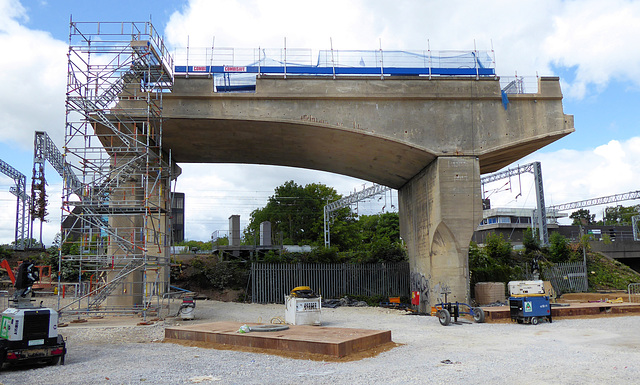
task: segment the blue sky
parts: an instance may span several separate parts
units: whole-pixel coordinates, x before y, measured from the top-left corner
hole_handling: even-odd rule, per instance
[[[467,0],[437,1],[328,0],[321,2],[279,0],[265,1],[251,0],[119,1],[101,2],[66,0],[56,1],[0,0],[0,122],[0,158],[31,177],[33,130],[46,130],[59,146],[64,136],[64,96],[67,45],[70,15],[77,21],[152,21],[170,47],[182,48],[189,37],[191,47],[209,47],[214,36],[217,46],[244,48],[266,47],[281,48],[285,36],[289,47],[327,49],[331,38],[335,49],[417,49],[450,50],[495,49],[497,75],[535,78],[536,74],[560,76],[564,95],[564,112],[575,116],[576,132],[523,159],[520,164],[538,160],[542,162],[547,204],[556,204],[638,190],[640,177],[640,135],[637,111],[640,104],[640,50],[636,39],[640,34],[640,1],[613,0],[605,2],[591,0],[573,1],[545,0],[516,2],[497,0],[487,4]],[[208,239],[213,231],[227,229],[229,215],[240,214],[244,226],[252,210],[263,205],[275,187],[292,178],[299,184],[318,182],[333,186],[343,195],[361,189],[366,182],[351,178],[312,171],[263,166],[221,165],[182,165],[184,172],[178,183],[178,190],[187,192],[187,238]],[[13,240],[15,201],[8,191],[12,181],[0,175],[0,244]],[[45,226],[45,241],[49,243],[59,228],[60,180],[52,169],[48,168],[51,219]],[[494,203],[519,207],[534,207],[535,193],[516,199],[512,193],[493,194]],[[361,209],[376,210],[375,203],[363,203]],[[531,184],[525,176],[525,191],[531,191]],[[603,208],[592,208],[593,213],[599,214]]]
[[[22,4],[26,10],[28,18],[24,25],[31,29],[40,29],[51,33],[55,39],[67,40],[69,35],[69,22],[71,18],[77,21],[150,21],[159,27],[166,25],[170,17],[175,11],[179,11],[188,2],[176,0],[135,1],[111,0],[106,4],[94,1],[59,0],[57,1],[23,1]]]

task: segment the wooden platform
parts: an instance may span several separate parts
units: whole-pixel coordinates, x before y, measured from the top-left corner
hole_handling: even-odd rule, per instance
[[[640,304],[636,303],[617,303],[595,302],[592,303],[584,302],[578,303],[563,303],[561,307],[552,306],[551,311],[552,318],[565,318],[586,316],[587,317],[593,317],[609,315],[635,314],[640,315]],[[510,312],[508,306],[501,306],[497,307],[483,307],[485,314],[486,322],[495,322],[510,321]]]
[[[288,330],[273,332],[253,332],[242,334],[236,332],[244,324],[235,322],[217,322],[211,323],[165,328],[165,338],[171,340],[199,342],[282,351],[325,355],[333,357],[344,357],[351,354],[368,350],[391,342],[391,331],[323,327],[319,326],[298,326],[290,325]],[[260,325],[248,323],[249,326]]]

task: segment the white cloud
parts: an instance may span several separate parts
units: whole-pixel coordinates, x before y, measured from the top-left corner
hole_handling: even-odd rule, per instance
[[[182,10],[172,14],[164,32],[170,46],[185,46],[189,35],[191,47],[210,47],[214,35],[216,47],[280,48],[286,36],[288,48],[328,49],[331,37],[335,49],[392,49],[471,50],[476,45],[480,50],[495,49],[498,75],[551,75],[553,66],[575,69],[575,78],[562,78],[565,96],[578,99],[603,89],[613,80],[624,81],[637,88],[640,84],[640,52],[635,41],[640,31],[640,2],[624,0],[601,1],[591,0],[526,0],[517,2],[501,0],[486,3],[466,0],[428,1],[333,0],[316,3],[287,0],[260,1],[256,0],[191,0]],[[67,43],[53,39],[49,33],[25,28],[28,13],[18,0],[0,0],[0,122],[0,142],[17,143],[26,150],[31,150],[34,130],[47,130],[59,146],[63,143],[64,108]],[[318,182],[333,186],[343,195],[361,188],[362,181],[330,174],[285,168],[230,165],[182,165],[185,171],[178,181],[178,190],[187,192],[187,236],[207,240],[212,230],[227,228],[229,214],[241,214],[245,225],[252,210],[263,205],[274,188],[291,179],[300,184]],[[588,151],[563,150],[552,153],[539,152],[522,161],[542,160],[547,204],[556,204],[635,190],[633,182],[639,180],[640,137],[625,141],[611,142]],[[526,189],[514,204],[532,205],[536,194]],[[59,226],[53,218],[45,228],[46,234],[55,234]],[[50,197],[52,216],[58,209],[57,195]],[[0,213],[12,222],[11,205]],[[5,233],[14,234],[1,226],[0,241]]]
[[[368,36],[368,48],[373,49],[377,47],[377,41],[380,34],[377,27],[372,24],[373,16],[363,1],[347,1],[327,0],[320,4],[315,3],[285,0],[261,1],[256,0],[242,1],[237,0],[221,1],[192,0],[182,12],[177,12],[172,15],[165,31],[168,43],[173,46],[186,46],[188,36],[192,47],[210,47],[214,36],[218,47],[255,48],[259,46],[270,48],[282,47],[286,36],[288,47],[321,49],[329,48],[329,38],[334,36],[334,44],[343,49],[354,49],[361,48],[362,36]]]
[[[335,188],[338,193],[344,196],[373,184],[357,179],[324,172],[286,167],[251,165],[225,164],[180,164],[184,172],[178,179],[175,191],[185,192],[186,237],[191,239],[208,240],[214,231],[219,230],[224,235],[228,229],[228,218],[232,215],[240,215],[243,229],[249,222],[251,211],[264,207],[275,188],[290,180],[302,186],[313,183],[320,183]],[[378,197],[381,202],[365,202],[360,210],[376,210],[372,212],[361,211],[361,213],[370,214],[379,210],[384,204],[383,197]],[[388,203],[385,211],[390,211],[393,203],[397,208],[397,195],[394,191],[392,202],[391,195],[387,193]]]
[[[48,32],[31,30],[21,25],[20,21],[26,20],[25,10],[18,1],[0,1],[0,72],[0,122],[0,141],[7,143],[16,143],[24,149],[32,148],[34,130],[48,131],[58,143],[63,142],[62,138],[65,114],[66,58],[67,44],[53,38]]]
[[[635,137],[625,141],[613,141],[589,150],[579,151],[565,149],[547,153],[540,151],[522,160],[521,165],[535,161],[541,161],[546,206],[556,205],[637,191],[640,178],[640,137]],[[536,204],[535,190],[533,188],[533,178],[530,174],[521,177],[522,182],[523,197],[516,200],[515,195],[520,191],[517,177],[512,179],[512,191],[497,193],[492,196],[492,206],[524,207],[533,208]],[[593,213],[601,217],[603,207],[586,207]],[[638,201],[623,201],[607,205],[621,205],[626,206],[638,204]],[[500,184],[496,182],[489,186],[495,188]]]
[[[597,1],[569,1],[564,3],[560,14],[554,17],[553,33],[547,36],[544,42],[544,52],[553,63],[566,67],[576,67],[576,79],[569,94],[579,97],[585,96],[587,85],[593,85],[600,90],[613,79],[632,81],[636,86],[640,85],[640,50],[636,49],[637,45],[637,37],[640,33],[640,3],[626,0],[612,0],[607,2]]]
[[[466,0],[416,2],[407,0],[395,1],[391,7],[388,2],[380,0],[326,1],[321,4],[289,0],[263,1],[225,0],[221,1],[191,0],[184,9],[172,15],[165,31],[169,45],[176,47],[185,47],[189,36],[190,47],[210,47],[214,36],[217,47],[256,48],[281,48],[287,36],[287,47],[327,49],[332,37],[335,49],[378,49],[381,41],[383,49],[403,49],[470,50],[476,47],[482,50],[495,49],[497,71],[500,76],[512,76],[517,72],[519,76],[553,75],[551,65],[576,69],[576,79],[563,79],[565,95],[579,99],[585,96],[592,85],[599,91],[613,79],[626,80],[640,86],[640,50],[634,49],[640,30],[640,2],[617,0],[605,2],[594,0],[567,1],[555,0],[511,2],[506,0],[492,1],[489,7],[486,3]]]
[[[25,8],[22,5],[19,0],[0,0],[0,26],[4,25],[8,27],[15,23],[14,19],[17,19],[27,21],[28,19]]]

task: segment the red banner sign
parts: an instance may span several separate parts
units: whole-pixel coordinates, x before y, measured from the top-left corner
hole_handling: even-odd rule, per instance
[[[225,66],[224,69],[225,72],[246,72],[246,67],[242,66]]]

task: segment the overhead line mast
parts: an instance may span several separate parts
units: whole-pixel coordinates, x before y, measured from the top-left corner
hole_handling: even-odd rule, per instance
[[[324,206],[324,231],[325,247],[330,247],[330,223],[333,212],[339,209],[350,205],[357,202],[388,191],[391,188],[381,185],[375,184],[372,186],[338,200],[330,203]]]
[[[539,230],[540,228],[539,236],[541,245],[548,245],[549,240],[546,213],[548,209],[545,206],[543,184],[543,182],[540,162],[533,162],[528,164],[509,169],[482,177],[481,180],[481,185],[483,186],[488,183],[502,179],[504,179],[524,173],[533,173],[535,182],[537,207],[534,214]]]
[[[14,250],[23,250],[29,246],[30,204],[30,198],[26,192],[26,176],[10,165],[0,159],[0,172],[12,178],[16,185],[10,188],[10,192],[17,197],[15,232]]]

